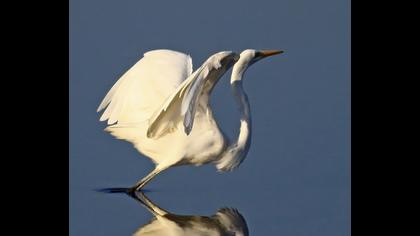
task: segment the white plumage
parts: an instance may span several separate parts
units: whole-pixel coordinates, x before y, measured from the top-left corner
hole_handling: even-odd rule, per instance
[[[101,103],[98,108],[98,112],[105,109],[100,119],[108,123],[107,131],[117,138],[131,142],[139,152],[150,158],[156,165],[155,169],[135,185],[131,190],[140,189],[157,174],[171,166],[188,164],[199,165],[210,163],[214,163],[218,169],[223,171],[235,169],[246,156],[250,142],[250,117],[248,101],[240,83],[244,72],[249,65],[264,57],[280,53],[279,51],[265,51],[245,50],[240,56],[234,52],[226,51],[217,53],[209,57],[194,73],[191,57],[183,53],[170,50],[156,50],[148,52],[114,84]],[[228,145],[213,116],[209,103],[209,96],[216,83],[236,61],[235,67],[232,74],[232,85],[236,89],[235,96],[239,96],[239,106],[242,115],[240,139],[236,142]]]
[[[144,54],[144,57],[140,60],[121,77],[110,90],[98,108],[99,111],[107,107],[100,119],[101,121],[108,120],[108,124],[114,124],[117,120],[120,124],[127,123],[137,123],[149,119],[152,114],[161,106],[164,100],[175,91],[178,87],[192,72],[192,60],[190,56],[177,52],[169,50],[154,50]]]

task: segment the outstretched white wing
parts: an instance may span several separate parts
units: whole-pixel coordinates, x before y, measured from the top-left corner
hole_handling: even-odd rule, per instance
[[[147,137],[152,138],[158,138],[165,134],[174,130],[181,121],[184,126],[184,130],[187,135],[191,132],[197,107],[202,98],[208,99],[208,94],[219,79],[239,58],[238,54],[231,52],[220,52],[213,55],[199,68],[184,81],[173,94],[173,95],[168,98],[160,109],[156,111],[149,121],[149,127],[147,133]]]
[[[108,120],[108,124],[112,124],[118,121],[118,125],[123,124],[137,123],[149,119],[156,110],[160,108],[167,97],[174,93],[179,86],[192,72],[192,60],[190,56],[175,51],[161,49],[163,50],[155,50],[145,53],[143,58],[141,59],[120,78],[109,91],[98,108],[98,112],[105,108],[105,110],[100,119],[102,121]]]

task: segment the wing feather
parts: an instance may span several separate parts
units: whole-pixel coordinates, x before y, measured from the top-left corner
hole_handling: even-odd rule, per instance
[[[102,121],[108,120],[108,124],[112,124],[118,121],[118,125],[139,122],[149,119],[156,109],[160,107],[167,97],[171,95],[177,88],[192,72],[192,61],[191,57],[183,53],[164,49],[148,52],[115,83],[102,101],[97,110],[98,112],[105,109],[100,119]]]
[[[175,129],[179,123],[183,123],[184,130],[187,135],[191,132],[197,108],[200,98],[203,94],[203,90],[207,82],[211,81],[213,87],[218,80],[233,64],[238,58],[238,54],[231,52],[220,52],[213,55],[198,69],[178,87],[177,92],[167,99],[163,106],[153,115],[149,121],[149,127],[147,133],[147,137],[152,138],[158,138]]]

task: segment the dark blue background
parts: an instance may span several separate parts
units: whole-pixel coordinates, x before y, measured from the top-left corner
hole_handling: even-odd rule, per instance
[[[318,235],[327,236],[350,235],[350,0],[223,1],[219,0],[207,1],[70,0],[70,220],[70,235],[130,235],[153,217],[135,201],[123,195],[108,195],[95,192],[96,188],[130,186],[154,168],[151,162],[137,153],[131,144],[115,139],[103,131],[105,124],[100,123],[96,108],[114,82],[148,50],[164,48],[182,51],[191,55],[196,69],[211,54],[224,50],[241,51],[248,48],[285,50],[285,54],[260,61],[246,72],[244,86],[250,99],[253,118],[253,137],[251,149],[244,163],[235,172],[219,174],[213,166],[172,168],[158,176],[146,187],[152,191],[147,196],[162,207],[177,214],[212,215],[220,206],[236,207],[244,216],[248,224],[250,235]],[[228,83],[230,71],[220,80],[210,100],[220,126],[231,137],[237,136],[239,117]]]

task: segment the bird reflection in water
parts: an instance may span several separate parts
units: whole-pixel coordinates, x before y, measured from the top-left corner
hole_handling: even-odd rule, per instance
[[[246,222],[242,215],[235,209],[231,208],[221,208],[212,216],[177,215],[169,212],[156,205],[145,196],[143,192],[137,191],[129,195],[138,201],[154,215],[154,216],[150,222],[140,227],[133,235],[136,236],[211,236],[248,236],[248,230]]]

